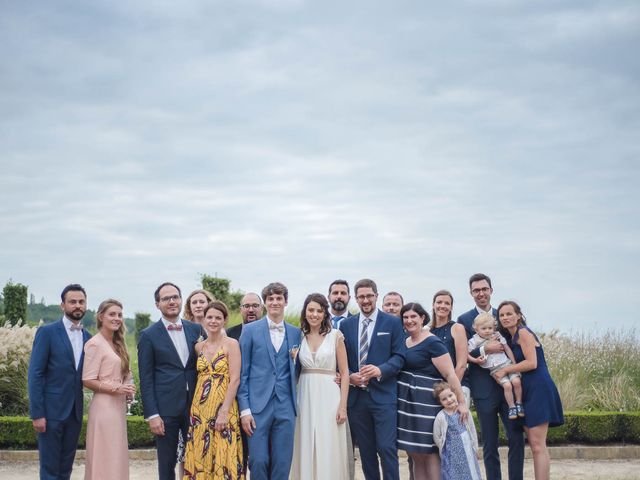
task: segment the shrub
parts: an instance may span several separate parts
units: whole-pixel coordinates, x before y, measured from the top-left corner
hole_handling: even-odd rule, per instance
[[[6,415],[23,415],[28,413],[27,374],[31,351],[36,328],[19,324],[13,325],[7,325],[0,327],[0,412]]]

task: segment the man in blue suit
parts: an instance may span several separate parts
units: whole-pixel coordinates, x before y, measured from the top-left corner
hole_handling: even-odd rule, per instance
[[[340,329],[344,336],[347,350],[351,385],[348,401],[349,424],[359,448],[364,476],[368,480],[380,480],[378,454],[382,462],[383,479],[388,480],[399,480],[399,469],[396,443],[397,435],[397,372],[403,367],[406,349],[401,323],[398,318],[380,311],[376,307],[378,294],[375,282],[369,279],[362,279],[355,284],[354,291],[360,310],[359,314],[349,317],[340,324]]]
[[[295,387],[296,377],[293,357],[300,345],[300,330],[284,321],[284,310],[288,301],[288,289],[281,283],[276,282],[268,285],[262,290],[262,297],[267,313],[262,319],[244,325],[240,339],[242,362],[240,385],[237,395],[242,427],[248,437],[249,455],[249,467],[252,480],[288,479],[292,459],[296,411]]]
[[[471,392],[479,419],[483,446],[483,454],[487,480],[501,480],[500,460],[498,451],[499,431],[498,416],[502,419],[509,445],[508,460],[509,480],[522,480],[523,476],[524,454],[524,441],[522,429],[519,423],[508,420],[508,406],[505,400],[502,387],[491,377],[489,370],[473,363],[469,362],[469,376]],[[490,306],[491,295],[493,291],[490,278],[486,274],[479,273],[471,276],[469,280],[470,292],[476,305],[473,309],[459,316],[458,320],[465,328],[468,340],[474,335],[473,322],[477,315],[481,313],[490,312],[496,319],[497,311]],[[471,356],[477,358],[488,353],[495,353],[503,350],[503,346],[497,341],[493,341],[485,346],[471,352]]]
[[[30,416],[38,436],[38,443],[41,479],[58,480],[70,478],[82,424],[83,406],[83,389],[82,378],[83,348],[90,335],[83,329],[81,321],[86,311],[86,293],[82,286],[74,283],[64,288],[61,295],[63,316],[61,320],[38,328],[33,345],[28,374],[28,386],[30,406]]]
[[[143,412],[151,431],[155,435],[158,464],[159,480],[174,480],[179,430],[182,434],[182,439],[186,438],[190,406],[196,382],[196,356],[194,347],[203,331],[200,325],[180,318],[182,302],[180,289],[172,283],[166,282],[158,287],[154,294],[156,305],[162,315],[161,319],[142,331],[138,343],[138,360]]]

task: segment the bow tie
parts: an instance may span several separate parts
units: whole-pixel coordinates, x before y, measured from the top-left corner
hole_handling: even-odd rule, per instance
[[[182,331],[182,325],[180,324],[175,324],[171,323],[167,326],[167,330],[170,331],[174,331],[172,330],[178,331]]]
[[[82,331],[83,329],[82,323],[77,325],[73,324],[70,327],[70,331]]]
[[[284,326],[282,323],[278,324],[271,322],[270,321],[269,328],[270,330],[274,330],[284,333]]]

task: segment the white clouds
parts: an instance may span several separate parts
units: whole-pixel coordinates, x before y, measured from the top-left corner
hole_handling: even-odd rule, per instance
[[[633,2],[580,2],[567,6],[466,2],[466,11],[420,3],[339,5],[292,2],[158,4],[137,2],[126,6],[96,3],[79,8],[6,6],[0,21],[0,53],[11,60],[0,69],[0,148],[2,152],[0,265],[5,276],[29,285],[34,294],[54,301],[65,282],[84,282],[94,301],[110,296],[122,297],[128,312],[154,309],[151,294],[157,283],[171,278],[187,290],[196,287],[199,273],[215,273],[232,279],[234,289],[255,290],[277,278],[290,285],[293,305],[299,306],[308,291],[324,291],[333,278],[374,277],[382,290],[394,289],[428,304],[435,289],[452,288],[459,313],[470,303],[465,280],[476,270],[492,274],[498,296],[518,297],[533,318],[558,317],[559,325],[576,326],[599,310],[599,294],[584,294],[585,282],[593,292],[630,291],[639,257],[638,225],[638,60],[629,54],[637,42],[640,10]],[[615,315],[630,322],[640,305],[631,294],[615,306]]]

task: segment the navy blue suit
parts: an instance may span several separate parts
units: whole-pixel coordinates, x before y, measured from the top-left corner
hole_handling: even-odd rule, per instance
[[[508,462],[509,480],[522,480],[523,476],[524,454],[524,441],[522,429],[520,422],[508,420],[508,406],[504,397],[503,389],[490,375],[489,370],[473,363],[469,362],[469,377],[471,393],[476,409],[480,425],[483,447],[483,454],[487,480],[501,480],[500,461],[498,450],[499,431],[498,416],[502,419],[509,445]],[[473,322],[478,314],[476,307],[458,317],[458,323],[462,324],[465,328],[468,340],[474,335]],[[475,357],[480,356],[477,350],[470,354]],[[492,309],[493,316],[497,318],[497,311]]]
[[[163,480],[175,480],[176,453],[178,441],[178,431],[182,430],[182,436],[186,439],[191,402],[196,383],[196,362],[195,345],[203,332],[200,325],[182,319],[183,331],[187,344],[189,355],[186,366],[184,366],[163,322],[159,320],[141,332],[138,344],[138,359],[141,396],[143,404],[143,413],[145,418],[156,415],[160,416],[164,422],[165,436],[156,436],[159,478]]]
[[[397,374],[404,364],[406,347],[401,323],[397,317],[378,311],[373,331],[369,340],[369,347],[366,363],[376,365],[381,371],[381,379],[371,379],[366,389],[350,386],[348,401],[348,410],[349,424],[359,448],[364,476],[368,480],[380,480],[378,454],[382,462],[383,478],[393,480],[399,478],[399,470],[396,441],[397,437]],[[360,313],[342,321],[339,328],[344,335],[350,374],[359,371],[359,331]]]
[[[82,425],[83,407],[83,395],[82,370],[84,353],[82,353],[77,370],[73,349],[63,322],[63,320],[39,327],[36,332],[31,355],[28,374],[29,406],[31,419],[46,418],[46,432],[38,434],[38,445],[40,457],[40,478],[49,480],[70,478],[79,436]],[[83,345],[92,336],[83,330]]]

